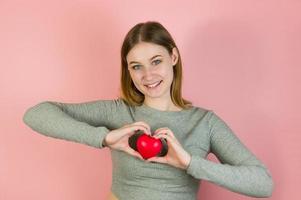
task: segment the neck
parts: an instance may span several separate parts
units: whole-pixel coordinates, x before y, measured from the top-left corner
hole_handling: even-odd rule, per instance
[[[178,107],[172,102],[172,100],[171,99],[167,100],[158,99],[152,100],[151,101],[147,99],[146,98],[144,102],[143,103],[143,104],[156,109],[164,111],[178,111],[183,109]]]

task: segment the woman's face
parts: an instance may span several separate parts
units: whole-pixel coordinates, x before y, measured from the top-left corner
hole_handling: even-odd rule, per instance
[[[139,91],[145,95],[145,99],[162,98],[170,98],[170,89],[173,79],[173,66],[177,63],[178,57],[177,51],[175,47],[171,56],[168,52],[163,46],[152,43],[144,42],[140,42],[133,47],[129,52],[126,58],[127,58],[128,69],[134,84]]]

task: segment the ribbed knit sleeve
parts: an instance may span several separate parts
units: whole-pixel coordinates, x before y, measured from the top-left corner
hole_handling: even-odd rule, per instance
[[[46,136],[80,143],[98,148],[103,148],[102,144],[103,140],[110,130],[105,125],[111,120],[113,112],[116,112],[116,100],[100,100],[96,101],[93,101],[81,103],[67,103],[48,101],[42,102],[26,110],[23,117],[23,122],[33,130]]]
[[[186,172],[197,179],[202,179],[211,182],[235,192],[254,197],[267,197],[271,196],[273,188],[273,181],[269,172],[263,163],[258,159],[255,156],[239,139],[225,122],[212,111],[210,111],[209,115],[210,148],[212,153],[219,159],[220,163],[213,162],[205,159],[197,155],[191,155],[191,160]]]

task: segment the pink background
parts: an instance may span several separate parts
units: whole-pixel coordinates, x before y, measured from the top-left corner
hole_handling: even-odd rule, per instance
[[[0,5],[0,89],[1,93],[0,104],[1,113],[0,118],[0,200],[26,199],[97,200],[105,199],[111,187],[111,158],[108,148],[101,150],[80,144],[46,137],[33,131],[21,121],[26,109],[42,101],[49,100],[67,102],[83,102],[98,99],[109,99],[116,98],[119,90],[120,62],[119,52],[122,41],[127,31],[137,23],[149,20],[156,20],[162,23],[172,34],[179,48],[184,64],[184,77],[183,90],[184,96],[196,105],[213,110],[224,119],[240,138],[268,167],[275,182],[275,189],[271,200],[297,200],[301,198],[300,191],[301,165],[300,130],[300,113],[301,37],[301,2],[294,0],[267,0],[263,1],[253,0],[171,1],[134,1],[58,0],[46,1],[30,0],[24,1],[10,0],[1,0]],[[203,200],[221,199],[226,200],[244,200],[253,198],[234,193],[211,183],[203,181],[198,197]],[[209,159],[216,159],[212,154]]]

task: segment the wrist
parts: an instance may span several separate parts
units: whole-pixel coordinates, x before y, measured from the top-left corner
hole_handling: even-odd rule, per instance
[[[185,157],[184,155],[184,157],[182,167],[182,169],[187,170],[188,167],[191,161],[191,156],[188,152]]]
[[[103,139],[102,146],[102,147],[106,147],[106,144],[104,140]]]
[[[106,138],[105,136],[102,142],[102,147],[107,147]]]

